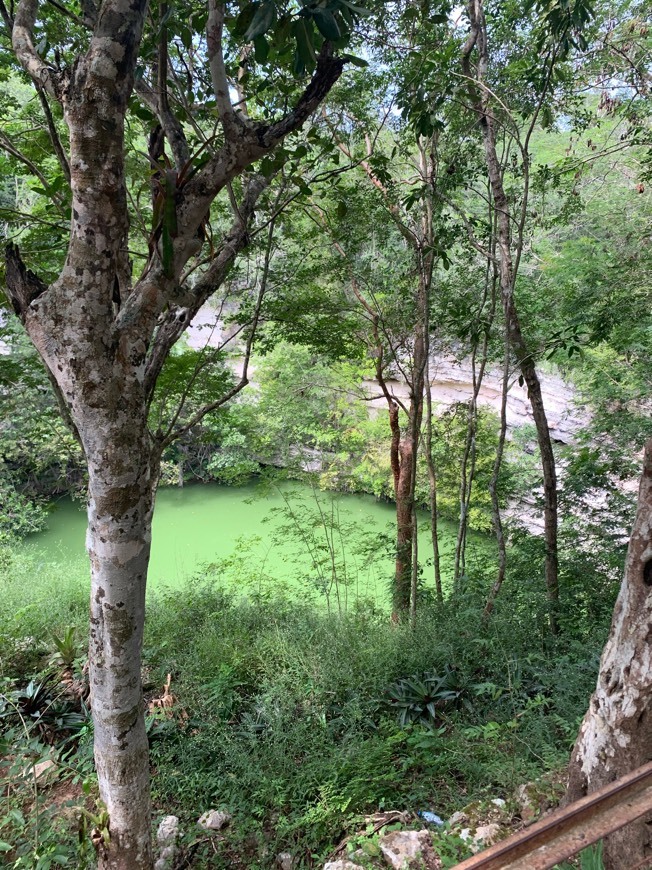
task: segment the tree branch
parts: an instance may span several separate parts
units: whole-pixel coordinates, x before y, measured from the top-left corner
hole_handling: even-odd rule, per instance
[[[190,159],[190,151],[182,124],[170,108],[167,98],[163,106],[152,88],[142,78],[135,83],[135,90],[138,96],[147,108],[156,116],[169,143],[177,171],[180,172]]]
[[[224,237],[207,271],[192,289],[193,302],[182,308],[174,307],[167,313],[164,322],[160,324],[154,338],[146,365],[145,378],[146,394],[150,400],[159,374],[170,350],[183,333],[201,307],[223,282],[236,257],[249,243],[249,224],[253,216],[258,199],[271,180],[256,175],[250,181],[231,227]]]
[[[326,42],[321,50],[313,77],[293,109],[277,122],[271,124],[255,123],[240,128],[240,134],[235,141],[227,137],[225,144],[183,188],[178,209],[178,219],[184,233],[193,235],[203,220],[215,196],[235,177],[245,168],[268,153],[290,133],[298,130],[326,96],[340,76],[344,66],[344,59],[333,57],[331,45]]]
[[[35,82],[38,97],[45,116],[48,129],[49,136],[63,174],[69,185],[71,180],[70,169],[67,157],[58,134],[50,106],[43,88]]]
[[[238,137],[246,129],[251,129],[251,125],[242,114],[237,112],[232,105],[229,92],[230,88],[225,66],[222,40],[225,10],[225,4],[214,0],[208,0],[207,40],[209,67],[220,121],[226,138]]]
[[[12,37],[12,46],[19,61],[25,70],[36,83],[56,99],[61,100],[58,72],[46,64],[37,53],[33,40],[33,33],[38,10],[38,0],[20,0],[13,24]]]
[[[211,413],[232,399],[249,384],[248,371],[253,344],[255,338],[263,301],[267,288],[274,227],[273,220],[269,226],[268,239],[262,276],[256,304],[250,326],[246,345],[241,378],[230,390],[218,399],[205,405],[196,412],[187,423],[175,430],[173,428],[180,411],[178,411],[161,443],[161,450],[200,423],[207,414]]]
[[[20,255],[19,248],[15,244],[11,243],[5,247],[6,269],[6,282],[9,299],[15,311],[23,323],[29,305],[41,295],[47,291],[48,287],[36,274],[27,269]]]

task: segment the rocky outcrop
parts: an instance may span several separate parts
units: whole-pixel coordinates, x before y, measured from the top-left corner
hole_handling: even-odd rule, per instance
[[[553,441],[572,444],[576,431],[587,422],[587,416],[574,406],[574,391],[572,385],[559,376],[540,372],[543,400]],[[430,371],[433,403],[442,407],[469,400],[473,392],[473,379],[470,359],[457,360],[453,355],[437,353],[431,357]],[[206,305],[197,313],[186,334],[188,345],[193,349],[221,346],[230,336],[222,321],[223,312]],[[508,434],[516,428],[534,422],[525,386],[520,386],[516,375],[510,386],[507,404],[507,416]],[[489,368],[485,374],[478,398],[479,406],[490,408],[498,414],[500,410],[502,382],[502,372]],[[368,403],[372,414],[386,408],[386,401],[373,380],[365,380],[363,385],[367,395],[375,397]],[[408,396],[407,387],[403,380],[388,378],[387,385],[392,393],[403,400]],[[249,372],[255,381],[254,367],[250,365]]]
[[[574,391],[572,386],[558,375],[540,373],[543,398],[551,434],[554,441],[562,443],[572,443],[579,428],[587,423],[588,416],[574,407]],[[431,361],[431,387],[433,404],[444,408],[460,402],[468,402],[473,393],[473,379],[470,361],[466,360],[459,361],[449,356],[436,356]],[[510,384],[507,402],[507,418],[508,436],[514,429],[527,424],[535,425],[526,387],[519,384],[516,377]],[[478,404],[499,414],[501,404],[502,372],[490,369],[485,374],[478,396]],[[399,379],[387,381],[390,391],[403,400],[407,399],[408,393],[405,383]],[[386,407],[386,401],[381,395],[370,402],[371,407],[379,410]],[[370,396],[375,396],[379,391],[374,381],[365,381],[364,386]]]

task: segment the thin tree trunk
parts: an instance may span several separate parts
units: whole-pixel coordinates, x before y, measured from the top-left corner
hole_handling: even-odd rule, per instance
[[[429,481],[429,499],[434,578],[437,600],[443,603],[443,591],[441,577],[441,568],[438,535],[437,490],[437,482],[436,465],[433,458],[432,417],[432,395],[430,371],[430,356],[428,352],[426,387],[425,395],[426,399],[426,426],[425,451]]]
[[[649,761],[652,753],[652,710],[650,706],[652,685],[652,438],[646,444],[635,519],[628,548],[624,577],[614,611],[609,637],[602,656],[597,686],[579,732],[571,760],[567,800],[572,801],[592,792]],[[614,870],[642,866],[645,859],[652,860],[652,814],[607,837],[604,846],[604,862],[607,870]]]
[[[411,574],[410,622],[411,629],[414,629],[416,625],[417,605],[418,579],[418,524],[416,506],[413,498],[412,535]]]
[[[506,326],[510,341],[526,385],[535,423],[542,464],[544,498],[545,554],[545,571],[550,630],[554,634],[558,633],[557,615],[559,591],[558,582],[557,519],[557,483],[555,459],[537,370],[523,335],[514,298],[514,286],[523,241],[521,224],[516,242],[516,261],[512,256],[511,219],[509,203],[504,187],[501,167],[496,148],[495,120],[484,83],[488,68],[487,28],[481,0],[470,0],[467,7],[472,29],[462,51],[462,60],[471,98],[480,123],[486,163],[497,220],[500,286]],[[471,72],[470,54],[476,46],[478,51],[477,79]],[[527,200],[527,188],[523,196]]]
[[[476,368],[477,345],[474,345],[472,353],[472,378],[473,390],[469,410],[465,445],[460,474],[460,514],[454,564],[454,585],[458,588],[460,578],[465,572],[465,560],[468,531],[468,519],[475,473],[478,399],[484,376],[488,357],[489,334],[492,326],[495,312],[495,275],[494,275],[489,313],[482,341],[482,351],[479,369]],[[489,276],[490,264],[488,264],[484,291],[478,317],[482,316],[487,297],[487,291],[490,283]]]
[[[398,452],[399,458],[399,472],[395,492],[397,526],[393,613],[394,619],[400,619],[401,614],[407,614],[410,606],[413,527],[412,514],[413,471],[414,443],[410,432],[412,425],[409,419],[407,434],[401,438]],[[410,417],[414,416],[414,409],[410,407]]]
[[[556,464],[548,423],[542,396],[541,386],[534,362],[525,345],[513,304],[510,316],[510,340],[515,350],[521,372],[526,384],[535,423],[543,473],[544,505],[545,570],[550,630],[555,635],[558,631],[557,615],[559,602],[558,565],[558,502]]]
[[[507,561],[505,537],[502,522],[497,489],[504,451],[507,426],[506,408],[509,383],[510,359],[509,335],[505,334],[505,343],[500,414],[500,428],[495,460],[489,487],[492,513],[492,522],[498,550],[498,568],[496,577],[488,596],[483,613],[483,618],[488,619],[494,608],[495,602],[505,578]]]

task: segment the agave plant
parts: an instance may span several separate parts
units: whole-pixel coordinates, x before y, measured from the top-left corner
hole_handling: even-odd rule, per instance
[[[35,730],[46,743],[55,744],[67,733],[79,731],[89,719],[89,711],[82,705],[81,713],[68,699],[62,697],[61,691],[52,674],[47,674],[39,678],[34,678],[25,686],[5,693],[0,696],[0,729],[22,722],[22,727],[30,731]]]
[[[470,700],[466,697],[467,687],[454,668],[447,666],[442,673],[429,672],[421,676],[415,675],[398,681],[388,689],[389,703],[396,712],[398,721],[401,726],[418,723],[430,727],[438,727],[446,717],[446,712],[462,703],[470,709]]]
[[[52,638],[56,648],[57,652],[52,656],[51,661],[61,666],[66,670],[71,670],[78,653],[78,648],[75,639],[75,627],[69,627],[61,639],[56,634],[52,633]]]

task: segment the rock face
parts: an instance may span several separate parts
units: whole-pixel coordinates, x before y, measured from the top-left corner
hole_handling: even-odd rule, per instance
[[[499,839],[502,832],[501,825],[494,823],[480,826],[473,831],[469,828],[463,829],[460,833],[460,837],[466,841],[470,841],[470,848],[475,853],[493,844]]]
[[[54,761],[49,758],[28,768],[24,775],[28,776],[37,782],[40,788],[52,783],[59,775],[59,770]]]
[[[539,372],[545,408],[552,438],[563,443],[572,443],[577,429],[586,422],[586,418],[573,405],[573,388],[559,376]],[[458,360],[451,355],[434,353],[431,357],[430,372],[433,403],[445,407],[455,403],[469,401],[473,392],[473,377],[470,359]],[[207,305],[199,311],[186,333],[189,347],[196,349],[220,346],[233,330],[233,326],[224,331],[222,319],[225,312]],[[516,377],[509,390],[507,405],[508,438],[511,430],[528,423],[534,424],[526,388],[518,384]],[[500,412],[502,372],[496,369],[488,369],[485,374],[478,398],[479,406],[492,408],[496,413]],[[369,401],[370,410],[376,413],[387,407],[375,381],[362,381],[368,396],[380,396]],[[387,382],[389,389],[400,399],[408,398],[407,386],[399,379],[394,380],[390,378]],[[254,369],[250,366],[249,371],[255,381]]]
[[[573,406],[574,392],[572,386],[556,375],[539,373],[544,403],[552,439],[564,443],[572,443],[576,432],[588,420]],[[458,361],[449,356],[432,357],[430,372],[433,404],[448,407],[456,403],[466,402],[473,396],[473,376],[470,361],[466,360]],[[508,439],[512,430],[526,424],[534,424],[526,388],[515,381],[509,388],[506,411],[507,415]],[[499,414],[500,410],[502,385],[502,372],[489,369],[485,374],[478,397],[478,404]],[[401,380],[388,380],[388,387],[396,396],[404,400],[408,398],[407,388]],[[379,391],[374,381],[365,381],[364,385],[369,395],[375,396]],[[387,406],[384,398],[375,398],[370,403],[372,408],[383,409]]]

